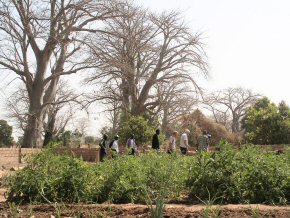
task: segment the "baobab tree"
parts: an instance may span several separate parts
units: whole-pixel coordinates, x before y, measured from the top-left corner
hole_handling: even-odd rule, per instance
[[[105,27],[106,31],[111,33],[110,35],[104,34],[99,34],[91,40],[100,43],[92,43],[91,51],[95,62],[99,64],[97,72],[89,77],[87,81],[98,84],[99,89],[95,91],[93,98],[96,100],[109,101],[118,101],[123,114],[127,115],[143,115],[144,113],[155,114],[160,110],[160,105],[165,105],[160,101],[164,101],[158,93],[161,87],[170,86],[170,89],[163,89],[163,98],[170,93],[175,94],[179,90],[183,90],[172,81],[180,81],[177,83],[191,87],[192,90],[197,86],[195,82],[195,76],[199,73],[207,76],[207,69],[206,56],[204,52],[199,34],[193,34],[183,22],[180,13],[173,12],[158,14],[153,14],[143,9],[130,6],[123,7],[123,13],[129,16],[120,16],[105,22]]]
[[[60,132],[64,130],[67,124],[73,117],[76,111],[82,109],[82,102],[80,99],[81,96],[76,94],[74,90],[70,89],[67,82],[60,80],[59,84],[57,88],[55,97],[51,103],[47,107],[47,109],[43,115],[43,133],[44,139],[43,146],[47,145],[52,139],[57,137]],[[28,124],[29,110],[29,99],[28,94],[26,90],[22,84],[11,95],[7,97],[6,101],[7,115],[8,118],[14,120],[17,125],[17,128],[25,132],[25,128]]]
[[[253,92],[249,89],[246,89],[239,87],[236,88],[229,88],[222,90],[213,92],[209,94],[204,97],[203,103],[208,110],[211,111],[216,121],[217,122],[222,124],[230,128],[232,132],[238,132],[242,129],[240,124],[241,120],[245,114],[246,110],[256,102],[261,96]]]
[[[160,104],[156,111],[161,121],[161,128],[165,133],[169,135],[176,126],[176,122],[179,117],[190,114],[192,112],[194,105],[197,105],[199,97],[199,93],[198,90],[192,89],[191,86],[187,86],[185,82],[181,79],[179,82],[177,79],[168,84],[162,84],[163,86],[158,89],[158,95],[160,98]]]
[[[102,32],[100,22],[101,21],[115,17],[120,3],[115,0],[51,0],[47,1],[29,0],[0,0],[0,64],[5,70],[13,72],[19,77],[24,84],[28,94],[29,104],[27,123],[24,133],[23,142],[23,147],[38,147],[42,145],[43,116],[48,107],[53,101],[60,78],[64,75],[72,74],[87,69],[95,67],[94,63],[90,62],[86,55],[86,40],[90,34],[94,34]]]

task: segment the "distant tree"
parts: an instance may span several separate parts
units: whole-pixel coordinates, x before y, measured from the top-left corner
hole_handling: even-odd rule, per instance
[[[260,95],[252,92],[251,90],[242,88],[241,87],[233,88],[231,87],[220,91],[216,91],[209,94],[204,97],[203,103],[205,106],[205,108],[212,112],[215,121],[222,124],[228,128],[233,132],[237,132],[241,131],[241,126],[240,124],[241,120],[245,114],[246,110],[256,102],[260,97]]]
[[[281,101],[278,106],[278,110],[280,115],[283,120],[286,120],[290,118],[290,108],[286,103],[285,101]]]
[[[0,147],[7,147],[13,144],[13,137],[11,136],[12,134],[12,130],[13,130],[12,126],[11,126],[7,123],[8,122],[4,120],[0,120]]]
[[[61,133],[58,137],[58,141],[61,141],[63,146],[66,146],[67,147],[71,145],[72,138],[73,136],[72,137],[73,133],[70,131],[65,131]]]
[[[85,140],[84,138],[85,142],[85,144],[93,144],[95,141],[93,136],[85,136]]]
[[[289,108],[284,101],[281,102],[278,107],[273,103],[272,104],[266,96],[256,102],[253,106],[248,109],[245,116],[242,121],[242,126],[245,131],[245,139],[249,142],[256,144],[284,144],[282,143],[290,144],[290,125]]]

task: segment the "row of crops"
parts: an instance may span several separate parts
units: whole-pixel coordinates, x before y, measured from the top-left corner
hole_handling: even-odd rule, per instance
[[[219,144],[218,151],[211,153],[205,152],[192,156],[182,156],[178,154],[152,153],[141,155],[137,157],[129,156],[122,156],[100,163],[88,163],[68,155],[59,155],[52,149],[31,156],[28,161],[28,165],[25,169],[18,171],[12,176],[6,179],[6,184],[8,188],[8,200],[16,202],[45,203],[55,202],[74,203],[84,202],[89,203],[100,203],[109,201],[116,203],[135,203],[146,202],[146,199],[155,199],[162,196],[168,201],[178,201],[185,200],[190,203],[204,202],[225,203],[253,203],[286,204],[290,202],[290,149],[286,149],[284,153],[278,154],[250,145],[245,145],[239,150],[234,149],[230,144],[224,141]]]

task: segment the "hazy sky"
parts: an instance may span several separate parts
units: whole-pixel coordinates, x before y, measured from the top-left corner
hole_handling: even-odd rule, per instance
[[[208,82],[202,83],[205,89],[217,89],[226,88],[232,86],[240,86],[251,89],[268,97],[276,103],[285,100],[290,104],[290,0],[180,0],[139,0],[139,3],[156,11],[171,10],[179,10],[184,12],[186,24],[194,31],[203,33],[203,40],[206,45],[205,49],[207,53],[210,67],[210,73],[211,77]]]

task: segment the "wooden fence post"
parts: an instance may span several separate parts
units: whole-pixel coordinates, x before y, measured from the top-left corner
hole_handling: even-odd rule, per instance
[[[18,163],[21,164],[21,155],[22,157],[21,152],[21,146],[19,146],[18,153]]]

